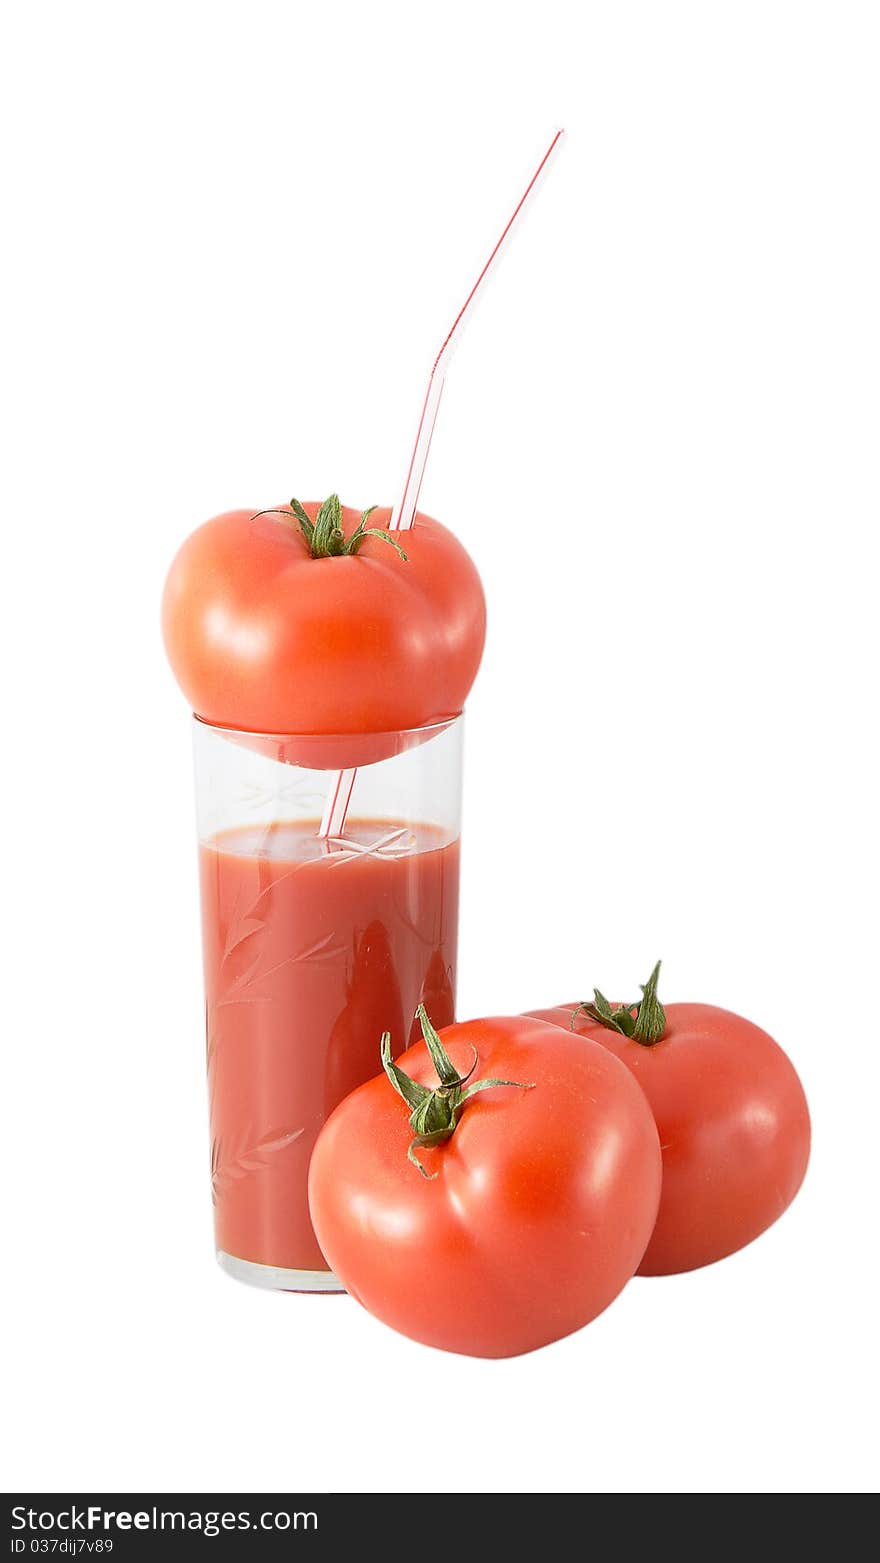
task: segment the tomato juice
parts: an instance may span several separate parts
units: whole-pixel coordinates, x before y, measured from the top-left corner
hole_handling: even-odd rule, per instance
[[[303,1274],[266,1281],[293,1289],[332,1289],[333,1282],[312,1230],[307,1199],[308,1166],[317,1134],[331,1111],[355,1087],[380,1071],[380,1034],[390,1030],[395,1055],[420,1035],[414,1011],[422,1001],[438,1029],[454,1020],[460,843],[439,826],[363,817],[347,821],[344,839],[319,840],[317,821],[282,822],[222,830],[200,846],[208,1072],[216,1242],[220,1257]]]

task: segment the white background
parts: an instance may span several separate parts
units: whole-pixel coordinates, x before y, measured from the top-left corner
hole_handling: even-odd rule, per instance
[[[4,1130],[7,1486],[42,1489],[652,1492],[853,1492],[875,1486],[877,1121],[876,583],[878,358],[877,7],[852,3],[356,4],[98,4],[18,6],[2,49],[4,386],[3,769]],[[165,567],[186,531],[217,510],[339,490],[352,505],[393,500],[432,350],[556,123],[569,142],[473,323],[451,372],[421,503],[466,538],[484,576],[491,611],[487,655],[469,705],[460,1014],[512,1011],[605,990],[628,993],[661,954],[667,994],[736,1008],[774,1032],[798,1063],[814,1113],[814,1157],[803,1193],[779,1225],[747,1251],[699,1274],[633,1283],[600,1321],[564,1343],[507,1364],[439,1358],[389,1333],[348,1300],[266,1295],[225,1280],[212,1260],[188,715],[163,660],[156,615]]]

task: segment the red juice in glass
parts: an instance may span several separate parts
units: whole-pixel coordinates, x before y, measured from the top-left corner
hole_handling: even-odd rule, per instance
[[[317,1134],[334,1107],[356,1086],[380,1071],[380,1035],[388,1029],[397,1054],[419,1033],[414,1010],[423,1001],[437,1027],[453,1020],[457,948],[459,864],[458,810],[460,723],[455,722],[358,771],[357,792],[342,837],[320,840],[317,814],[297,818],[297,807],[313,807],[333,776],[272,756],[273,739],[251,740],[197,723],[197,766],[212,1185],[217,1253],[225,1269],[256,1284],[307,1290],[337,1290],[312,1232],[307,1199],[308,1165]],[[248,809],[262,816],[247,824]]]

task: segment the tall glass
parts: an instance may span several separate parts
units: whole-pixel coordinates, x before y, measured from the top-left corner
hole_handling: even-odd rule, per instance
[[[461,717],[438,726],[391,734],[326,737],[249,734],[194,723],[206,1009],[207,1058],[216,1246],[220,1265],[238,1278],[268,1287],[314,1291],[340,1290],[321,1253],[308,1218],[307,1177],[311,1151],[323,1122],[347,1093],[380,1070],[380,1034],[390,1030],[395,1055],[416,1037],[415,1007],[423,1001],[436,1027],[450,1023],[454,1014],[457,950],[462,724]],[[338,765],[359,766],[343,834],[321,840],[319,823]]]

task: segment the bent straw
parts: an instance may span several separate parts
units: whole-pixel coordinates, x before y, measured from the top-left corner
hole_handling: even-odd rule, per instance
[[[389,523],[389,530],[409,530],[414,524],[417,505],[449,362],[460,339],[462,325],[501,254],[518,219],[537,190],[565,133],[559,128],[551,141],[453,322],[432,366],[413,449],[402,494]],[[337,772],[326,803],[319,831],[320,839],[342,836],[358,769],[354,768]]]

